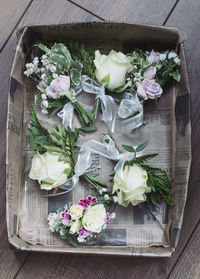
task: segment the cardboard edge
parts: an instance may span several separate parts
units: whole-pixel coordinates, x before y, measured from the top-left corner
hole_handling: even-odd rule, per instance
[[[77,21],[66,23],[57,24],[37,25],[39,24],[26,25],[18,29],[17,30],[17,34],[21,34],[23,31],[23,30],[27,28],[27,29],[36,27],[38,28],[42,27],[55,26],[63,26],[77,24],[85,25],[92,24],[124,24],[131,25],[137,27],[152,28],[156,28],[160,30],[163,30],[170,31],[175,34],[178,35],[179,41],[178,39],[178,44],[179,44],[185,41],[187,37],[186,34],[186,32],[176,27],[167,26],[152,24],[142,24],[137,22],[129,21],[112,21],[107,20],[103,21],[96,21],[82,22],[84,21],[76,22]]]
[[[128,24],[141,27],[141,26],[146,27],[155,28],[155,27],[161,30],[166,29],[164,30],[170,31],[178,35],[179,39],[178,43],[183,47],[183,54],[185,59],[184,47],[183,46],[183,42],[187,36],[184,36],[184,32],[180,31],[178,28],[161,26],[155,25],[140,24],[128,22],[123,22],[117,21],[119,22],[109,21],[102,22],[94,21],[90,22],[78,22],[78,24],[87,24],[91,23],[100,24]],[[20,245],[14,240],[17,238],[24,242],[15,235],[13,237],[10,233],[7,226],[8,236],[10,244],[19,250],[24,251],[41,251],[42,246],[38,247],[28,248],[29,246],[28,244]],[[59,248],[56,253],[81,254],[88,254],[109,255],[113,255],[113,251],[104,253],[102,253],[102,249],[95,248],[96,251],[91,252],[92,250],[87,252],[74,250],[70,249],[67,250]],[[21,28],[17,30],[17,34],[18,40],[17,47],[20,47],[23,37],[29,28],[36,27],[42,27],[50,25],[35,25],[28,25]],[[142,256],[153,257],[170,257],[175,250],[175,248],[172,248],[172,251],[167,253],[167,255],[159,255],[144,253]],[[134,252],[134,248],[130,248],[130,252],[123,253],[123,255],[134,256],[141,256],[141,255]],[[8,131],[6,134],[6,165],[8,165]],[[51,249],[44,246],[46,248],[42,248],[42,252],[55,252],[55,248]],[[15,54],[11,71],[10,78],[11,78],[13,72],[15,67],[15,63],[16,51]],[[52,26],[64,25],[62,26],[76,24],[76,22],[73,22],[65,24],[56,24]],[[8,179],[6,179],[6,200],[8,197]],[[6,213],[7,225],[8,225],[9,216],[8,211],[7,204],[6,207]],[[189,126],[190,132],[190,147],[191,145],[191,118],[190,120]],[[188,81],[188,78],[187,67],[185,67],[186,76]],[[188,83],[188,90],[190,94],[190,87]],[[9,93],[10,91],[10,79],[9,81]],[[10,97],[8,97],[8,105],[9,103]],[[191,160],[190,158],[189,166],[191,165]],[[122,255],[120,250],[120,253],[115,255]],[[189,175],[190,168],[188,168],[188,173]],[[7,111],[9,113],[9,105]],[[7,128],[8,126],[8,118],[7,120]],[[186,61],[185,63],[184,67],[186,65]],[[99,254],[99,250],[101,251]]]

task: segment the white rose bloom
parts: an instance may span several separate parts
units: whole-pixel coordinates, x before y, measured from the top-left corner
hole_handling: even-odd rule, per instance
[[[69,232],[70,234],[74,234],[78,232],[77,231],[81,228],[81,221],[79,220],[75,220],[77,221],[73,221],[69,224],[71,225],[70,228]]]
[[[72,220],[78,220],[81,216],[82,218],[83,212],[83,207],[80,205],[73,204],[70,208],[69,211],[70,216],[71,214]]]
[[[98,233],[101,231],[106,222],[106,212],[105,208],[103,204],[99,204],[92,206],[90,205],[86,211],[86,213],[84,214],[82,222],[85,229],[91,232]]]
[[[32,164],[31,169],[29,175],[30,178],[38,181],[40,184],[41,189],[51,190],[52,189],[62,185],[67,181],[67,176],[64,172],[65,169],[70,168],[69,164],[61,161],[59,161],[59,157],[60,156],[55,153],[51,153],[47,152],[43,154],[41,154],[37,153],[33,158],[32,160]]]
[[[119,170],[115,173],[114,180],[113,193],[117,193],[118,203],[121,205],[126,207],[130,203],[134,206],[138,204],[146,201],[146,197],[145,193],[149,193],[151,190],[151,188],[147,186],[147,182],[148,176],[146,171],[140,166],[136,164],[132,165],[134,166],[125,166],[123,171],[121,175],[121,170]]]
[[[112,50],[109,54],[110,55],[101,55],[101,54],[98,49],[95,53],[95,57],[94,62],[96,69],[96,77],[99,83],[101,83],[104,78],[108,75],[110,75],[110,77],[107,88],[114,91],[116,89],[120,87],[125,85],[126,81],[126,77],[127,73],[131,71],[133,68],[131,64],[130,65],[131,59],[131,58],[127,56],[120,52],[117,52]]]

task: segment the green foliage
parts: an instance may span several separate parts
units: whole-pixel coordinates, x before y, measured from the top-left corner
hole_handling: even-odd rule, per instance
[[[147,170],[148,178],[147,184],[150,188],[151,186],[151,192],[147,194],[148,198],[148,200],[152,202],[155,205],[163,200],[170,206],[174,206],[174,203],[172,197],[171,184],[172,184],[170,179],[165,171],[159,168],[155,168],[145,165],[141,165],[143,169]]]
[[[131,152],[135,152],[135,156],[134,159],[125,162],[125,166],[132,166],[133,164],[137,164],[141,166],[143,169],[147,171],[148,179],[147,183],[150,188],[151,186],[151,192],[147,194],[148,200],[150,202],[154,204],[154,205],[161,202],[161,200],[163,200],[169,205],[173,207],[174,203],[172,199],[171,182],[166,172],[163,170],[159,168],[154,168],[148,165],[143,164],[159,155],[157,154],[159,153],[151,154],[147,154],[142,156],[136,157],[136,153],[142,151],[148,144],[148,142],[144,142],[136,147],[135,150],[132,146],[122,145],[122,146],[126,151]]]
[[[32,115],[29,129],[31,130],[30,139],[30,149],[36,152],[43,153],[47,151],[52,153],[53,151],[59,155],[59,159],[69,164],[71,171],[69,177],[72,177],[75,163],[75,158],[74,149],[76,146],[76,142],[78,138],[79,134],[79,129],[75,129],[73,132],[70,128],[66,129],[61,125],[59,125],[55,128],[53,128],[51,133],[47,132],[49,131],[41,125],[33,108],[31,110]],[[69,173],[69,169],[65,170]]]
[[[66,45],[70,51],[74,60],[78,60],[83,66],[83,73],[89,76],[93,79],[97,79],[95,77],[95,66],[93,61],[95,57],[95,55],[94,51],[90,49],[86,50],[83,43],[79,43],[78,41],[70,41],[66,43]]]

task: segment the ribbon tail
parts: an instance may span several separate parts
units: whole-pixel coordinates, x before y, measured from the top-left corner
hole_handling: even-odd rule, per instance
[[[112,97],[108,95],[104,95],[99,99],[101,99],[101,103],[102,117],[102,121],[104,121],[109,128],[112,133],[114,133],[116,117],[117,117],[117,107]]]
[[[68,103],[64,105],[63,109],[57,114],[62,120],[62,124],[65,128],[69,128],[68,127],[72,128],[72,124],[74,113],[74,107],[69,101]]]

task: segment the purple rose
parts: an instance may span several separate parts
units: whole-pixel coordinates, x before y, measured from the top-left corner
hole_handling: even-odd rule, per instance
[[[61,75],[51,81],[50,86],[49,85],[46,89],[46,95],[50,98],[56,99],[64,95],[69,90],[70,86],[70,80],[69,76],[65,76]]]
[[[149,98],[150,99],[154,99],[160,97],[162,95],[163,91],[160,85],[154,80],[150,80],[144,79],[141,83],[137,83],[137,93],[141,98],[145,99],[145,100]]]
[[[150,63],[158,62],[160,59],[160,53],[159,52],[155,52],[152,50],[149,54],[148,52],[147,61]]]
[[[151,66],[147,68],[144,72],[144,77],[145,79],[149,79],[150,80],[154,78],[156,74],[156,67]]]

